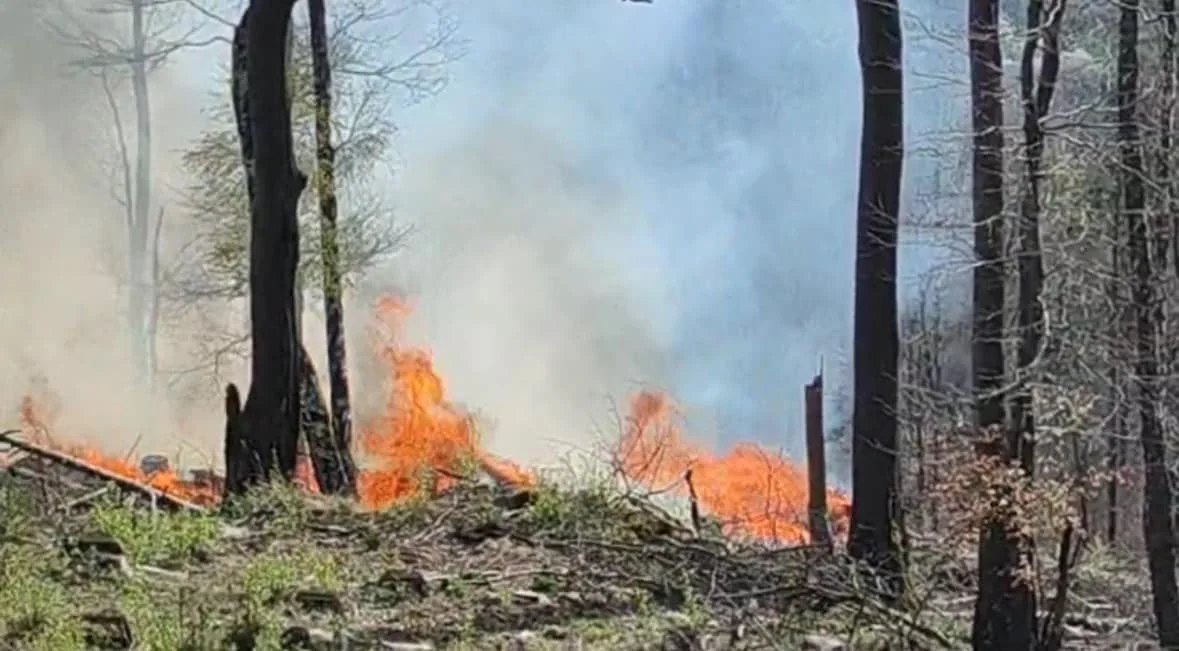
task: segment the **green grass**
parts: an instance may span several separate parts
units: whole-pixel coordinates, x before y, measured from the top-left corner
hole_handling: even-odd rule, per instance
[[[380,513],[362,513],[342,502],[305,498],[289,486],[268,486],[239,499],[217,514],[172,514],[139,509],[114,499],[98,502],[87,512],[69,516],[30,504],[29,493],[0,489],[0,648],[60,651],[94,648],[128,630],[136,649],[151,651],[280,650],[295,637],[352,637],[357,648],[372,648],[378,640],[428,642],[441,649],[600,649],[709,648],[737,636],[748,649],[772,642],[782,648],[799,648],[804,635],[821,634],[855,641],[855,648],[937,649],[938,642],[903,625],[908,618],[965,648],[966,618],[936,610],[891,613],[867,607],[858,598],[846,561],[762,550],[709,533],[700,535],[630,498],[607,482],[588,482],[575,489],[543,480],[525,504],[496,489],[467,485],[438,498],[417,497]],[[116,541],[126,560],[118,566],[75,550],[81,535]],[[808,591],[808,585],[826,586],[823,599]]]

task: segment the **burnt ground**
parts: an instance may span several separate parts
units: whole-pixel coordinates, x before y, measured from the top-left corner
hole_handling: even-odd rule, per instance
[[[648,503],[608,487],[572,490],[543,486],[526,494],[470,481],[438,497],[414,499],[383,513],[360,513],[344,503],[304,497],[291,488],[269,487],[213,513],[167,513],[110,488],[86,490],[77,482],[68,490],[0,473],[0,649],[139,649],[161,651],[217,649],[825,649],[968,649],[972,571],[968,554],[949,553],[934,542],[914,544],[909,604],[894,608],[877,600],[847,559],[805,548],[776,549],[697,532]],[[1118,563],[1111,554],[1094,550],[1083,568],[1067,629],[1066,648],[1124,648],[1148,634],[1144,616],[1149,593],[1137,568]]]

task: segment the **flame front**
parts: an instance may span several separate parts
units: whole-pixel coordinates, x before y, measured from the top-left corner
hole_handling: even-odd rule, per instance
[[[412,310],[401,298],[384,297],[375,306],[371,333],[374,350],[387,370],[384,405],[381,414],[360,426],[357,452],[363,467],[358,478],[359,501],[366,508],[381,509],[422,491],[446,490],[469,468],[477,467],[501,483],[528,486],[535,482],[529,472],[482,449],[472,416],[447,400],[445,383],[435,369],[428,349],[402,346],[402,327]],[[692,484],[702,509],[722,522],[727,531],[788,544],[805,543],[808,539],[805,516],[807,500],[806,476],[786,458],[751,444],[742,444],[720,457],[689,443],[681,433],[680,418],[671,400],[661,392],[641,391],[631,399],[626,425],[614,454],[627,478],[652,490],[668,489],[685,495],[684,472],[692,470]],[[49,436],[56,406],[47,391],[25,396],[21,406],[22,428],[35,442],[68,454],[94,466],[198,504],[216,504],[220,491],[214,480],[185,481],[170,469],[148,475],[133,461],[106,456],[92,449],[62,444]],[[831,490],[827,498],[837,532],[845,528],[848,502],[843,494]],[[304,457],[296,471],[296,478],[307,490],[317,490],[308,461]]]
[[[632,398],[624,432],[618,447],[617,458],[627,476],[653,490],[668,488],[681,495],[690,490],[684,475],[691,470],[691,489],[695,490],[699,504],[709,514],[719,519],[727,532],[791,544],[801,544],[809,541],[806,513],[808,498],[807,476],[786,458],[753,444],[740,443],[724,456],[716,456],[685,440],[681,434],[679,412],[665,394],[643,390]],[[842,534],[849,505],[843,493],[828,490],[828,508],[835,517],[834,530]]]

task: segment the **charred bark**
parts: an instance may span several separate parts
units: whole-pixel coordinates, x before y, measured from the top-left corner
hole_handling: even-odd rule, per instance
[[[1179,649],[1179,594],[1175,572],[1175,538],[1171,513],[1173,498],[1168,475],[1165,446],[1158,414],[1159,359],[1156,285],[1157,281],[1152,265],[1145,211],[1144,169],[1141,138],[1138,120],[1139,82],[1138,40],[1140,0],[1126,0],[1121,4],[1118,35],[1118,136],[1122,170],[1122,212],[1127,225],[1129,254],[1132,271],[1131,300],[1134,317],[1134,381],[1144,467],[1144,490],[1143,523],[1150,573],[1154,612],[1161,646],[1166,649]]]
[[[1107,462],[1106,495],[1107,501],[1106,542],[1111,546],[1117,545],[1119,536],[1119,528],[1122,473],[1126,462],[1128,431],[1126,414],[1121,403],[1124,383],[1124,372],[1120,365],[1123,341],[1126,333],[1123,287],[1125,279],[1122,249],[1124,245],[1123,226],[1116,218],[1111,224],[1111,271],[1107,292],[1114,314],[1109,326],[1110,367],[1108,373],[1110,396],[1108,400],[1109,420],[1112,430],[1107,439]]]
[[[317,164],[315,186],[319,204],[323,273],[323,287],[331,411],[330,442],[317,458],[326,465],[319,478],[321,489],[328,493],[355,493],[355,471],[351,453],[352,425],[342,303],[342,288],[341,265],[337,228],[338,209],[335,179],[335,153],[331,130],[331,76],[324,0],[308,0],[308,7],[313,68],[315,103],[316,158]]]
[[[1003,248],[1004,234],[1004,190],[1003,167],[1005,141],[1003,130],[1004,123],[1001,48],[998,32],[999,0],[970,0],[969,40],[973,137],[972,160],[972,198],[976,263],[973,270],[972,344],[973,383],[979,429],[990,431],[1000,428],[1004,421],[1004,400],[1001,390],[1005,375],[1005,363],[1003,347],[1003,314],[1005,297]]]
[[[849,553],[881,573],[888,591],[898,597],[903,586],[900,580],[903,559],[894,527],[901,517],[897,465],[898,340],[897,275],[897,237],[903,158],[903,108],[902,35],[898,0],[857,0],[863,107],[857,216],[857,253],[855,271],[854,331],[853,494]]]
[[[825,445],[823,433],[823,377],[821,369],[811,383],[804,386],[804,396],[808,482],[808,526],[811,544],[820,546],[829,550],[832,546],[832,540],[828,517]]]
[[[973,385],[979,428],[988,440],[1001,435],[1005,414],[1002,390],[1005,374],[1005,361],[1002,341],[1005,297],[1003,248],[1004,230],[1004,192],[1003,161],[1004,157],[1002,64],[998,0],[971,0],[969,10],[969,40],[973,139],[972,156],[972,199],[976,264],[973,271],[972,339]],[[1010,587],[1016,578],[1019,566],[1019,549],[1008,541],[1008,522],[1013,515],[996,500],[991,505],[991,516],[980,534],[978,590],[973,619],[972,640],[974,649],[996,649],[1010,643],[1004,636],[1009,629],[1012,606]],[[1007,462],[1004,445],[987,445],[982,448],[998,462]],[[1010,648],[1031,648],[1025,645]]]
[[[307,443],[317,483],[321,491],[328,494],[354,494],[356,470],[349,448],[340,448],[338,439],[333,436],[332,417],[319,385],[318,376],[309,355],[304,348],[300,346],[302,394],[301,417],[301,429]]]
[[[300,367],[296,317],[295,278],[299,254],[296,206],[306,181],[294,162],[286,81],[286,44],[294,0],[252,0],[236,30],[233,43],[233,96],[250,196],[250,305],[252,356],[250,390],[239,420],[241,445],[230,451],[245,458],[227,459],[227,464],[242,468],[226,486],[227,493],[239,493],[252,484],[266,480],[273,471],[289,481],[294,475],[300,426]]]
[[[1171,240],[1175,237],[1174,224],[1177,218],[1172,173],[1173,163],[1174,125],[1176,105],[1176,37],[1178,28],[1174,0],[1161,0],[1161,16],[1163,27],[1163,46],[1161,56],[1161,114],[1159,122],[1159,139],[1156,160],[1158,185],[1161,196],[1159,214],[1155,228],[1155,272],[1161,279],[1167,271],[1168,259],[1173,244]],[[1157,320],[1162,327],[1162,313]],[[1174,262],[1179,266],[1179,258]],[[1159,302],[1160,312],[1163,305]]]

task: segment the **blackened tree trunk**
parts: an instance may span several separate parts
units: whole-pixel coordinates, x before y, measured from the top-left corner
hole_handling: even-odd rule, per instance
[[[324,0],[308,0],[315,97],[316,157],[317,163],[315,187],[319,204],[323,274],[323,286],[331,409],[331,427],[327,449],[313,451],[320,488],[329,493],[353,493],[355,489],[355,468],[351,454],[352,427],[343,316],[341,266],[337,233],[337,199],[335,181],[335,151],[332,140],[331,74]]]
[[[236,430],[236,446],[227,441],[227,493],[240,492],[250,485],[267,479],[273,471],[289,481],[294,475],[300,423],[300,367],[296,317],[295,278],[299,252],[296,206],[306,181],[294,163],[286,82],[286,46],[294,0],[251,0],[235,33],[233,49],[234,100],[251,198],[250,257],[250,305],[252,350],[250,390],[236,425],[227,422],[227,431]],[[233,419],[227,404],[227,419]]]
[[[1155,230],[1155,273],[1160,277],[1166,274],[1173,236],[1173,225],[1177,215],[1172,174],[1173,160],[1173,135],[1176,105],[1176,37],[1178,26],[1174,0],[1161,0],[1161,15],[1163,26],[1163,45],[1161,55],[1161,113],[1159,121],[1159,138],[1156,159],[1156,177],[1160,194],[1160,208]],[[1157,318],[1162,326],[1162,314]],[[1163,308],[1160,301],[1159,309]]]
[[[1154,611],[1161,647],[1168,649],[1179,649],[1179,591],[1176,584],[1173,522],[1171,517],[1172,497],[1166,461],[1166,453],[1158,413],[1158,348],[1156,280],[1151,264],[1145,212],[1144,167],[1137,111],[1138,105],[1139,64],[1138,60],[1139,0],[1123,0],[1120,10],[1118,46],[1118,136],[1122,167],[1122,211],[1127,224],[1129,253],[1132,272],[1131,302],[1135,317],[1135,382],[1137,390],[1137,407],[1145,473],[1143,525],[1150,571]]]
[[[863,108],[857,216],[857,253],[855,271],[854,334],[853,495],[849,553],[883,573],[893,594],[899,596],[902,555],[894,526],[900,517],[897,463],[898,338],[897,307],[897,243],[900,195],[903,164],[903,102],[902,35],[898,0],[856,0],[859,29],[859,54],[863,83]]]
[[[1004,217],[1002,66],[998,0],[971,0],[969,8],[969,40],[973,139],[972,158],[972,200],[976,262],[973,272],[972,347],[973,365],[973,386],[979,428],[987,439],[1003,437],[1005,360],[1002,342],[1005,300],[1003,247]],[[978,592],[974,614],[972,640],[974,649],[1029,648],[1025,639],[1022,647],[1006,636],[1012,629],[1012,586],[1020,565],[1018,546],[1008,540],[1008,524],[1012,516],[998,498],[991,504],[990,517],[980,534]],[[997,457],[996,462],[1005,463],[1004,445],[992,444],[981,447]],[[1024,636],[1029,629],[1025,623],[1018,628]],[[1026,618],[1026,611],[1016,617]]]
[[[1108,399],[1109,420],[1112,430],[1107,439],[1107,468],[1106,489],[1107,505],[1106,542],[1112,547],[1118,543],[1119,530],[1122,472],[1126,462],[1128,431],[1126,414],[1122,404],[1124,373],[1120,365],[1126,331],[1123,289],[1125,278],[1123,258],[1124,228],[1120,220],[1114,219],[1110,225],[1111,254],[1110,259],[1111,268],[1107,294],[1114,313],[1109,325],[1109,353],[1110,365],[1108,373],[1110,395]]]

